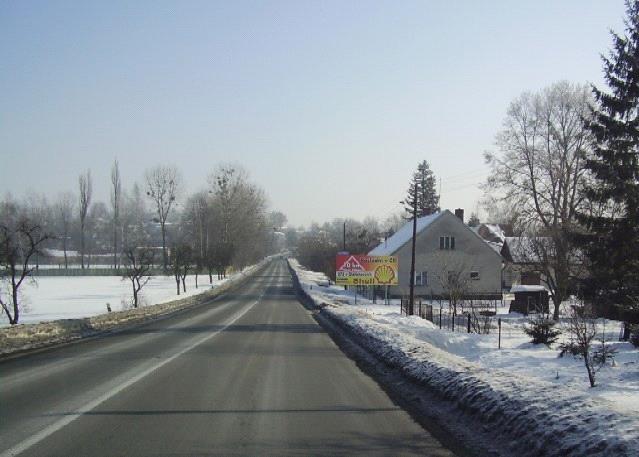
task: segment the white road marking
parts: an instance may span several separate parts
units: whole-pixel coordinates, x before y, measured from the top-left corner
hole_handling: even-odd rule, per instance
[[[147,376],[153,372],[184,354],[209,340],[227,328],[243,316],[258,303],[263,299],[264,291],[259,298],[235,316],[220,329],[202,338],[168,358],[156,364],[109,391],[92,401],[79,408],[76,412],[68,415],[48,426],[39,432],[9,449],[2,452],[0,457],[11,457],[16,456],[32,447],[43,440],[101,404]]]

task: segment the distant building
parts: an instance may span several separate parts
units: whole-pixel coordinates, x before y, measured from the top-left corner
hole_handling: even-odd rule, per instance
[[[513,233],[512,226],[507,224],[500,224],[482,223],[475,227],[470,228],[481,237],[486,242],[498,252],[501,252],[502,247],[507,237],[512,237]]]
[[[433,296],[446,296],[452,286],[463,288],[463,295],[467,297],[501,297],[501,281],[502,259],[499,253],[463,222],[461,212],[457,217],[447,210],[417,219],[415,275],[415,294],[422,297]],[[390,287],[390,296],[407,296],[409,291],[411,260],[412,221],[409,221],[387,240],[369,252],[369,255],[389,255],[398,256],[399,268],[399,285]]]
[[[542,278],[539,265],[541,262],[538,245],[541,243],[547,245],[552,241],[548,238],[510,237],[506,237],[500,252],[505,262],[502,279],[504,288],[509,289],[517,285],[538,286],[542,284]]]

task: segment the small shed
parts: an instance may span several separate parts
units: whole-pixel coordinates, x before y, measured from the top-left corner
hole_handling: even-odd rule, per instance
[[[510,304],[509,312],[518,312],[523,314],[536,313],[549,313],[549,295],[547,290],[544,286],[538,285],[513,285],[510,292],[513,293],[515,298]]]

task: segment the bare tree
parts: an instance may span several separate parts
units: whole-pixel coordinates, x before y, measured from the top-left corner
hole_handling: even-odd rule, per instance
[[[87,170],[86,174],[81,174],[79,177],[79,206],[80,232],[80,248],[81,266],[84,270],[85,266],[84,260],[86,239],[85,238],[86,221],[92,197],[92,183],[90,170]]]
[[[180,295],[180,283],[182,284],[183,292],[186,292],[185,280],[192,263],[192,248],[187,244],[181,243],[173,246],[171,250],[171,265],[173,274],[176,281],[177,295]]]
[[[38,225],[41,229],[35,234],[36,238],[40,236],[46,232],[51,234],[51,226],[52,212],[45,195],[43,194],[33,192],[29,192],[23,204],[26,216],[31,222]],[[34,258],[36,270],[39,268],[41,255],[47,255],[43,250],[46,246],[47,243],[44,243],[39,251],[35,253]],[[36,243],[40,240],[36,239]]]
[[[122,192],[120,174],[118,161],[116,159],[113,164],[111,171],[111,182],[112,186],[111,190],[110,199],[112,212],[113,236],[113,265],[114,269],[117,269],[119,265],[118,258],[118,233],[120,229],[120,212]]]
[[[134,242],[140,245],[146,245],[148,241],[148,236],[145,225],[147,211],[145,205],[145,199],[137,183],[135,183],[128,194],[123,193],[123,200],[124,204],[121,213],[121,242],[122,246],[129,246]]]
[[[58,222],[58,233],[62,240],[62,245],[64,257],[64,264],[66,270],[68,267],[68,258],[67,254],[73,216],[74,202],[74,196],[70,193],[63,193],[59,198],[55,206],[55,210]]]
[[[285,226],[287,222],[287,217],[283,212],[279,211],[271,211],[268,215],[268,224],[273,227],[279,230]]]
[[[86,238],[85,251],[86,249],[86,264],[88,269],[91,263],[94,259],[93,255],[102,252],[106,252],[110,249],[111,243],[111,216],[106,204],[101,201],[96,201],[91,207],[87,216],[85,224]]]
[[[133,296],[133,307],[137,308],[139,305],[140,292],[150,279],[149,273],[154,261],[154,254],[152,249],[144,247],[128,247],[123,250],[125,268],[123,278],[131,281]]]
[[[404,215],[404,211],[398,211],[393,213],[386,217],[382,224],[382,231],[386,237],[390,237],[402,227],[406,222]]]
[[[209,250],[209,234],[208,225],[211,211],[207,192],[198,192],[187,199],[182,216],[182,223],[183,229],[186,233],[193,252],[193,268],[195,275],[195,279],[196,289],[198,286],[198,275],[204,267],[206,257]]]
[[[573,305],[568,312],[567,327],[567,332],[570,338],[567,342],[560,345],[561,351],[560,356],[570,353],[574,356],[582,358],[586,369],[591,387],[595,387],[596,383],[596,374],[602,367],[606,365],[607,361],[613,359],[615,351],[607,346],[604,337],[600,348],[596,350],[593,349],[593,344],[597,336],[596,319],[593,311],[588,305]]]
[[[250,182],[247,172],[237,165],[223,165],[208,177],[213,198],[212,207],[217,216],[216,226],[218,231],[216,236],[227,249],[233,249],[231,258],[235,266],[241,267],[263,256],[268,242],[266,237],[269,232],[265,211],[266,207],[266,198],[262,189]],[[272,235],[272,226],[269,231]]]
[[[35,268],[29,266],[31,258],[41,252],[42,245],[53,236],[43,231],[42,227],[20,212],[16,204],[6,200],[0,207],[0,305],[7,316],[11,325],[15,325],[19,322],[21,306],[20,301],[20,288],[26,278],[30,277]],[[8,293],[6,297],[4,294],[6,289]]]
[[[436,274],[438,280],[442,288],[444,297],[448,300],[450,310],[453,315],[457,314],[458,307],[466,296],[470,291],[470,270],[464,262],[447,259],[442,258],[440,262],[441,268]]]
[[[157,215],[157,220],[160,224],[162,238],[163,260],[163,267],[166,272],[168,265],[168,259],[166,247],[166,222],[172,208],[176,201],[181,182],[177,168],[172,166],[158,166],[147,171],[145,176],[146,182],[146,192],[148,197],[154,202]]]
[[[500,199],[508,203],[519,216],[522,225],[532,237],[541,236],[550,238],[551,242],[536,245],[538,268],[542,271],[554,304],[554,319],[558,319],[560,303],[568,297],[571,278],[575,275],[574,248],[570,234],[575,229],[577,212],[585,206],[584,186],[588,177],[584,166],[588,150],[589,134],[582,120],[588,116],[590,99],[588,87],[559,82],[539,93],[525,93],[510,104],[502,132],[497,135],[497,144],[501,151],[501,156],[486,152],[485,158],[491,169],[486,188],[490,191],[501,192]]]

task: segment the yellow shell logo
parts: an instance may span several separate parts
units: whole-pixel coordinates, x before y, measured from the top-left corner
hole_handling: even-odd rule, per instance
[[[375,278],[379,284],[390,284],[393,280],[395,278],[395,274],[394,269],[387,265],[383,265],[376,268],[375,273]]]

